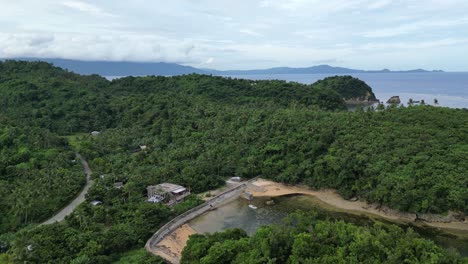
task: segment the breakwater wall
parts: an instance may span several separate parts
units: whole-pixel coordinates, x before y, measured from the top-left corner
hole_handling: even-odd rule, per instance
[[[197,217],[206,212],[236,199],[247,189],[256,178],[255,178],[247,182],[242,183],[239,185],[222,193],[217,195],[208,201],[196,207],[191,209],[184,213],[176,217],[167,223],[158,230],[147,242],[145,246],[146,250],[156,255],[156,251],[157,249],[156,245],[164,239],[164,238],[189,221]]]

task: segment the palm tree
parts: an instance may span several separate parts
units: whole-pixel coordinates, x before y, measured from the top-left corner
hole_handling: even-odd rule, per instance
[[[408,101],[408,105],[411,106],[413,105],[413,100],[411,97]]]
[[[438,99],[436,98],[434,98],[434,105],[438,105]]]

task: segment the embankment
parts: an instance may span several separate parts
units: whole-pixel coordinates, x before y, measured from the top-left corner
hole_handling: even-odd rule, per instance
[[[174,258],[169,259],[165,256],[171,255],[167,247],[163,247],[158,245],[165,237],[174,232],[189,221],[202,214],[210,210],[212,210],[220,206],[236,199],[246,190],[252,180],[247,182],[243,183],[216,196],[201,205],[194,208],[176,217],[170,221],[158,230],[147,242],[145,246],[146,250],[153,254],[161,256],[167,260],[173,263],[177,262],[177,261],[180,256],[174,256]]]

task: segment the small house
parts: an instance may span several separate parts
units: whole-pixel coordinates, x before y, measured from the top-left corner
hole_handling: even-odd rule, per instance
[[[100,205],[103,203],[101,201],[95,200],[91,202],[91,205],[96,206]]]
[[[123,188],[124,185],[123,182],[117,182],[115,183],[114,184],[114,188],[119,189]]]
[[[236,182],[240,182],[241,181],[241,177],[235,176],[237,177],[232,177],[231,176],[230,181]]]
[[[170,183],[162,183],[157,185],[147,187],[147,191],[148,197],[147,201],[154,203],[163,203],[170,206],[181,202],[191,193],[185,187],[178,185]]]
[[[90,133],[92,134],[90,135],[95,137],[100,135],[100,132],[98,131],[93,131]]]

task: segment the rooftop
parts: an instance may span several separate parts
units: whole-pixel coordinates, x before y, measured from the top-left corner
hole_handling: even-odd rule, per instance
[[[148,189],[158,189],[162,192],[170,192],[179,193],[184,191],[187,189],[182,186],[176,184],[168,183],[163,183],[153,186],[148,186]]]

